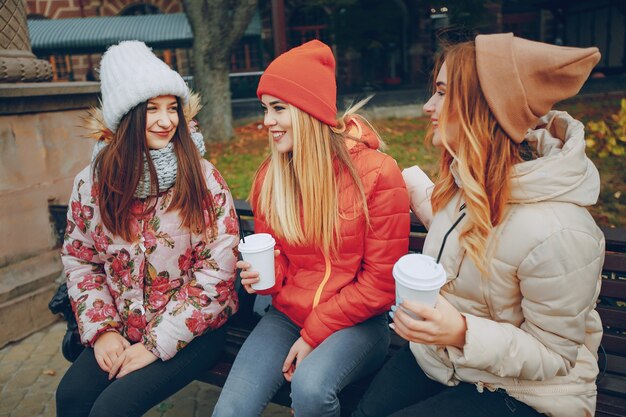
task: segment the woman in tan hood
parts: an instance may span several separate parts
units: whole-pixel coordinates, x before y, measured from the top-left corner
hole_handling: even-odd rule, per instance
[[[585,154],[583,125],[563,112],[550,111],[555,103],[576,94],[601,56],[596,48],[565,48],[516,38],[511,34],[479,35],[475,40],[450,47],[436,72],[435,93],[423,108],[431,118],[433,144],[442,148],[439,176],[434,186],[417,166],[403,171],[411,197],[413,210],[429,228],[423,252],[438,259],[448,275],[435,309],[406,301],[392,314],[394,331],[411,343],[384,365],[360,404],[354,416],[524,416],[581,417],[594,415],[596,398],[597,355],[602,329],[595,305],[600,288],[605,239],[584,206],[595,204],[599,191],[599,174]],[[425,318],[416,321],[405,310]]]

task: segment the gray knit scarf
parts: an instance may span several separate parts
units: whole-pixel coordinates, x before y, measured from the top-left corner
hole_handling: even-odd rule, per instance
[[[159,193],[166,191],[175,184],[177,173],[177,159],[172,141],[166,147],[156,150],[149,150],[150,156],[154,164],[157,175],[159,187]],[[134,194],[134,196],[141,199],[146,198],[151,195],[151,188],[149,168],[147,160],[144,158],[143,178],[139,182]],[[192,132],[191,137],[201,156],[206,152],[203,135],[199,132]],[[103,141],[98,141],[94,147],[92,154],[91,161],[93,162],[99,153],[107,144]]]

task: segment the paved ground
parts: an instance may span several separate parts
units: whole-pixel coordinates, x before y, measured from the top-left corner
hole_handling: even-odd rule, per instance
[[[55,403],[54,394],[59,381],[69,365],[60,352],[60,342],[65,332],[65,322],[58,322],[43,330],[34,334],[19,342],[11,344],[0,350],[0,417],[55,417]],[[204,383],[194,382],[173,396],[164,401],[145,415],[149,417],[209,417],[220,392],[219,388]],[[270,404],[262,417],[290,417],[289,409],[272,404]]]

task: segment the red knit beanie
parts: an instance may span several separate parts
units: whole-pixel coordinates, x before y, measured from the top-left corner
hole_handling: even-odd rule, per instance
[[[324,123],[333,127],[337,125],[336,117],[337,113],[336,98],[335,60],[331,50],[328,46],[317,40],[313,40],[294,48],[284,53],[271,62],[261,77],[256,94],[260,100],[264,93],[278,98],[292,105],[309,114]]]

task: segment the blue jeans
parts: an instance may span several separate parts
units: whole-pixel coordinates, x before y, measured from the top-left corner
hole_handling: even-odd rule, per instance
[[[296,417],[308,417],[339,416],[340,412],[338,393],[348,384],[378,369],[385,359],[389,343],[389,332],[387,319],[384,315],[380,315],[354,326],[337,331],[327,338],[302,361],[296,369],[291,382],[291,392],[292,406]],[[286,381],[282,372],[283,363],[291,347],[300,336],[300,329],[286,315],[271,307],[269,312],[264,316],[248,337],[239,352],[227,379],[213,413],[213,417],[246,417],[259,416],[276,393]]]

